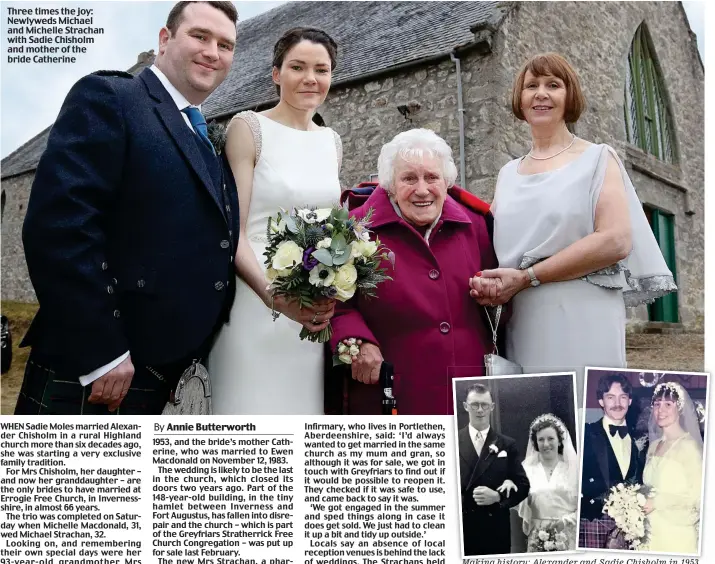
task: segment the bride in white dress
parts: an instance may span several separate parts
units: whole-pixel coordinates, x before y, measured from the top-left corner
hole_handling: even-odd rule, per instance
[[[227,131],[226,152],[238,188],[241,229],[235,263],[238,276],[235,300],[228,323],[219,334],[209,357],[214,414],[323,414],[323,345],[299,340],[301,325],[312,331],[319,331],[326,327],[334,312],[334,300],[317,303],[311,308],[300,309],[295,301],[272,297],[267,290],[265,258],[267,219],[281,210],[307,206],[330,207],[338,202],[340,195],[339,170],[341,155],[340,137],[331,129],[317,126],[311,119],[328,94],[338,46],[325,32],[312,28],[295,28],[286,32],[275,45],[272,76],[280,94],[280,102],[273,108],[262,113],[242,112],[234,117]]]
[[[653,497],[648,499],[645,507],[647,540],[638,550],[682,554],[697,554],[699,545],[700,510],[702,486],[703,458],[703,443],[697,416],[693,403],[686,390],[677,382],[666,382],[656,386],[652,399],[652,408],[649,424],[649,446],[643,476],[643,483],[654,491]]]
[[[543,530],[555,532],[558,536],[550,541],[556,544],[550,549],[559,551],[575,549],[577,532],[577,512],[579,496],[579,460],[569,433],[562,420],[550,413],[537,417],[530,426],[527,453],[522,465],[527,475],[530,485],[529,495],[518,507],[518,513],[522,520],[523,531],[527,538],[527,552],[542,552],[537,546],[539,532]]]

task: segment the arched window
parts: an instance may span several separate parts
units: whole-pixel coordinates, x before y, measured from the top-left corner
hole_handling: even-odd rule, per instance
[[[661,160],[671,163],[676,162],[672,122],[661,74],[656,63],[655,55],[646,25],[642,23],[636,31],[628,58],[628,65],[625,89],[625,115],[628,141]]]

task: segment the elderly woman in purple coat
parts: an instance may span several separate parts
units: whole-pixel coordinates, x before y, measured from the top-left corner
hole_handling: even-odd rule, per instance
[[[385,359],[394,366],[393,392],[400,414],[453,414],[451,378],[484,375],[484,354],[491,352],[492,337],[485,311],[470,295],[469,279],[482,270],[495,267],[497,263],[487,224],[488,206],[464,191],[454,188],[451,192],[473,205],[465,206],[447,192],[458,176],[451,149],[443,139],[430,130],[416,129],[401,133],[383,147],[378,160],[379,185],[364,204],[353,210],[352,215],[360,219],[372,208],[371,231],[395,256],[394,268],[387,268],[393,279],[378,286],[376,298],[355,297],[344,304],[338,304],[332,322],[334,332],[330,344],[334,352],[341,341],[353,338],[359,343],[359,353],[353,357],[347,400],[349,414],[381,414],[382,388],[378,384],[381,362]]]

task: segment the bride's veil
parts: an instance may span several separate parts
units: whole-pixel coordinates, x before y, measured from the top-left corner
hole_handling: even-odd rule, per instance
[[[579,460],[568,430],[562,420],[550,412],[539,416],[531,423],[528,434],[526,455],[522,465],[528,476],[534,476],[540,461],[538,450],[533,446],[532,435],[533,431],[536,426],[546,422],[558,429],[562,439],[563,446],[562,461],[566,465],[567,487],[577,493],[579,480]],[[531,506],[528,497],[518,505],[518,513],[523,522],[523,532],[528,535],[532,516]]]
[[[683,386],[676,382],[671,381],[658,384],[653,391],[652,402],[659,396],[667,399],[671,399],[676,402],[680,416],[679,421],[682,429],[690,435],[702,452],[703,443],[698,416],[693,402],[688,393]],[[648,425],[649,435],[649,441],[651,445],[661,438],[663,434],[662,428],[658,426],[655,420],[654,411],[651,406],[651,412]]]

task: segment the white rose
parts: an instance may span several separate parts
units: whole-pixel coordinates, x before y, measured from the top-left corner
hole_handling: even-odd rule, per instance
[[[356,345],[352,345],[351,347],[350,345],[349,351],[350,355],[355,356],[356,356],[359,354],[360,350],[358,346]]]
[[[643,494],[639,493],[638,493],[636,497],[638,504],[638,505],[642,507],[643,506],[646,504],[646,498]]]
[[[345,343],[341,342],[338,345],[337,350],[338,354],[342,354],[349,350],[349,347],[344,344]]]
[[[350,354],[346,353],[344,354],[340,354],[338,357],[341,362],[345,364],[352,364],[352,357]]]
[[[335,271],[333,269],[322,264],[319,264],[310,271],[309,282],[313,285],[326,287],[332,284],[336,277]]]
[[[316,248],[317,249],[328,248],[330,247],[332,243],[332,238],[328,237],[317,243]]]
[[[550,539],[549,533],[543,530],[541,530],[538,532],[538,536],[539,540],[544,541],[548,541],[549,537]]]
[[[351,338],[347,339],[347,344],[350,346],[354,345],[357,343],[357,339],[355,338]]]
[[[556,550],[561,551],[567,550],[566,549],[566,545],[564,542],[560,541],[559,541],[555,543],[555,546]]]
[[[291,272],[291,268],[281,270],[277,270],[269,266],[266,271],[266,278],[270,285],[278,278],[288,276]]]
[[[546,551],[553,551],[555,548],[555,543],[551,541],[547,541],[544,543],[544,547]]]
[[[279,271],[293,268],[297,264],[301,264],[304,251],[293,241],[284,241],[278,245],[272,261],[272,266],[274,269]]]
[[[341,301],[346,301],[353,297],[356,289],[357,271],[353,264],[344,264],[337,270],[334,281],[334,285],[337,291],[336,298]]]

